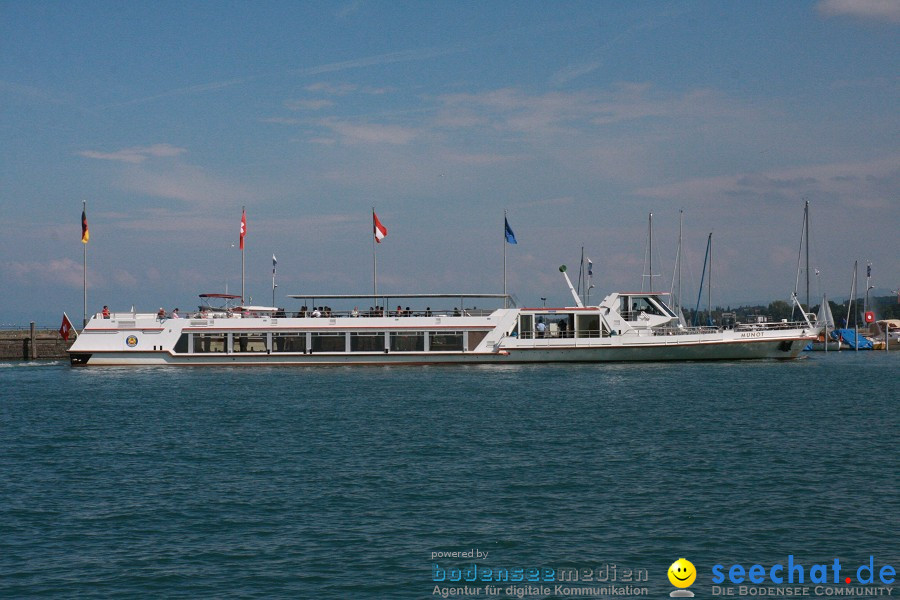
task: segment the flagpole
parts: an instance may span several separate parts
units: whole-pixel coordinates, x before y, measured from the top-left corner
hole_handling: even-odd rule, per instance
[[[376,243],[375,218],[374,205],[372,208],[372,220],[373,228],[372,237],[373,259],[373,305],[375,310],[378,310],[377,278],[377,264]]]
[[[507,281],[507,261],[506,250],[507,242],[506,235],[507,213],[506,208],[504,211],[504,230],[502,239],[503,249],[503,282],[504,304],[504,308],[508,308]]]
[[[241,278],[242,288],[241,301],[242,305],[245,304],[245,268],[244,245],[244,235],[241,238],[240,251],[241,249]],[[245,206],[242,206],[242,219],[244,218],[245,212]]]
[[[277,262],[274,253],[273,256],[273,264],[272,287],[272,307],[276,307],[275,302],[275,295],[276,285],[275,281],[276,275],[276,266]]]
[[[87,323],[87,304],[86,281],[86,250],[87,244],[83,243],[83,316],[83,327],[85,327]],[[86,201],[83,201],[83,215],[86,215]]]

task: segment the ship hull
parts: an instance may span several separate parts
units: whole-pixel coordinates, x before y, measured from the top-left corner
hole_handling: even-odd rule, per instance
[[[170,366],[300,366],[472,364],[563,363],[643,362],[772,359],[796,359],[809,340],[799,337],[792,339],[781,338],[770,340],[738,341],[703,341],[656,343],[616,343],[581,346],[552,344],[508,347],[494,352],[451,352],[323,353],[253,353],[212,355],[206,354],[177,354],[164,350],[145,352],[115,351],[102,351],[90,353],[72,353],[72,366],[136,366],[147,365]]]

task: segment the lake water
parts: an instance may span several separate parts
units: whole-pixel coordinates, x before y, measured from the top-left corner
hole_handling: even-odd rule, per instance
[[[831,564],[837,557],[849,570],[869,561],[900,567],[900,377],[900,354],[842,352],[785,362],[368,368],[72,368],[62,363],[1,363],[0,372],[0,597],[172,598],[431,598],[436,590],[435,576],[475,564],[495,569],[572,567],[602,572],[614,564],[620,584],[625,569],[646,570],[648,595],[663,599],[672,589],[665,572],[678,557],[687,557],[699,571],[692,591],[710,598],[713,565],[798,562]],[[433,557],[436,552],[471,551],[488,552],[487,558]],[[545,591],[528,594],[527,598],[570,597]]]

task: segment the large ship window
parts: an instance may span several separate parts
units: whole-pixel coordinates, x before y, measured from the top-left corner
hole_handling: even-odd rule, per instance
[[[188,353],[188,333],[182,333],[175,345],[173,349],[174,353]]]
[[[599,315],[593,314],[594,315],[576,315],[576,336],[580,338],[593,338],[608,335],[602,327]]]
[[[306,333],[273,333],[273,352],[293,352],[302,353],[306,351]]]
[[[519,320],[519,334],[521,339],[531,339],[535,337],[534,332],[534,319],[533,315],[520,315]]]
[[[655,304],[650,302],[648,298],[644,296],[626,296],[621,298],[622,306],[621,315],[628,321],[637,321],[641,313],[652,315],[661,315],[665,314]]]
[[[224,353],[226,350],[226,342],[227,338],[225,334],[194,334],[194,353]]]
[[[384,333],[351,333],[351,344],[350,349],[354,352],[383,352],[385,347],[385,338]]]
[[[311,347],[314,352],[346,352],[346,337],[344,332],[337,333],[313,333]]]
[[[237,332],[233,334],[233,352],[247,352],[251,353],[256,352],[266,352],[266,333],[257,333],[249,334]]]
[[[390,334],[390,350],[396,352],[407,352],[424,351],[424,332],[399,332]]]
[[[654,305],[658,308],[658,312],[654,314],[663,314],[667,316],[673,317],[677,316],[665,303],[661,298],[653,298],[652,301]]]
[[[463,351],[463,332],[445,332],[430,332],[430,351]]]
[[[528,330],[524,329],[526,322],[523,315],[521,322],[522,327],[521,334],[523,338],[533,337],[538,338],[565,338],[574,336],[573,330],[574,324],[574,313],[560,313],[555,311],[546,313],[531,315],[528,316],[529,321],[534,318],[534,323],[532,328]]]

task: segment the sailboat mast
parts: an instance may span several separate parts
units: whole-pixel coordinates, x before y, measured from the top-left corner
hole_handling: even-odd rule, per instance
[[[679,231],[675,263],[673,269],[673,274],[672,281],[670,286],[671,306],[676,313],[680,315],[681,301],[681,266],[682,244],[683,209],[679,211]]]
[[[652,256],[653,253],[652,248],[652,218],[653,214],[652,211],[649,215],[648,226],[648,235],[649,243],[648,241],[649,273],[649,290],[652,294],[653,290],[653,279]]]
[[[710,233],[709,242],[709,272],[707,292],[708,292],[708,305],[707,309],[708,315],[708,325],[712,326],[711,299],[711,293],[712,271],[712,244],[711,246],[712,233]]]
[[[805,258],[806,266],[806,311],[810,311],[810,282],[809,259],[809,202],[808,199],[805,203],[804,219],[805,225],[804,224],[805,234],[805,250],[806,254]]]
[[[694,313],[693,323],[694,327],[699,325],[699,308],[702,297],[703,286],[707,268],[707,261],[709,260],[712,232],[708,237],[708,241],[704,259],[703,269],[701,275],[701,281]]]
[[[581,249],[581,253],[579,273],[578,280],[578,293],[584,301],[584,283],[585,279],[584,264],[584,247],[582,244]]]
[[[858,353],[859,347],[858,318],[857,315],[858,311],[858,307],[856,307],[853,314],[854,320],[855,349]],[[855,301],[858,293],[857,285],[858,279],[858,260],[854,262],[853,287],[853,297]]]
[[[678,294],[677,298],[678,308],[678,313],[680,320],[682,313],[682,299],[681,301],[682,293],[681,282],[682,272],[682,247],[683,209],[679,211],[679,232],[678,255],[677,263],[678,279],[678,286],[677,290]]]

